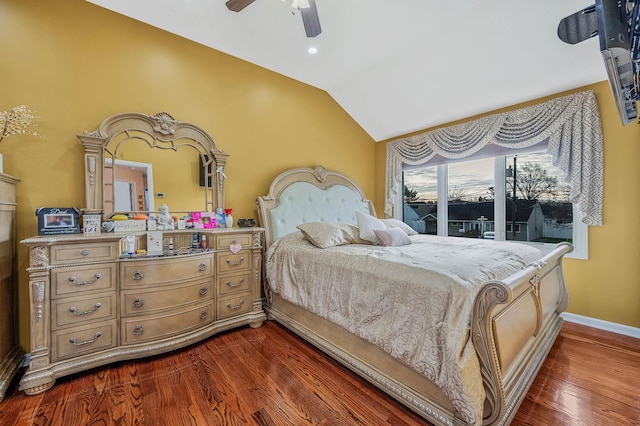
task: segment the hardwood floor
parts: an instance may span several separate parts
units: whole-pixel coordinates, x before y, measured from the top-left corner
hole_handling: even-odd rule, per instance
[[[0,425],[297,425],[310,424],[339,425],[427,425],[423,420],[273,322],[268,322],[259,329],[243,328],[213,337],[207,341],[167,355],[120,363],[58,380],[53,388],[41,395],[27,396],[17,390],[17,384],[12,385],[0,407]],[[511,425],[640,425],[640,340],[565,322],[560,335]]]

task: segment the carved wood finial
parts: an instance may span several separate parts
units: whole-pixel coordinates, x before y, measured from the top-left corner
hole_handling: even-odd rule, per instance
[[[316,175],[316,179],[321,183],[325,182],[327,178],[327,170],[323,167],[319,165],[315,167],[314,171]]]
[[[32,283],[32,295],[34,311],[34,316],[36,321],[42,320],[44,311],[45,282],[41,281]]]
[[[153,130],[164,135],[175,134],[175,129],[172,127],[178,122],[171,115],[165,112],[160,112],[151,117],[155,122],[156,120],[157,126],[153,126]]]
[[[48,251],[47,247],[43,246],[39,246],[31,248],[30,259],[30,267],[40,267],[49,265],[49,258]]]

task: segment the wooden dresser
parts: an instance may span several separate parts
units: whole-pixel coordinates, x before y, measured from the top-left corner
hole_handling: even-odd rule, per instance
[[[185,248],[191,245],[192,231],[167,231],[163,234],[165,253],[160,256],[121,256],[126,245],[124,234],[77,235],[52,237],[35,237],[21,241],[30,249],[29,286],[30,295],[31,353],[29,367],[20,383],[20,389],[29,394],[37,394],[50,388],[58,377],[117,361],[159,354],[192,344],[221,331],[244,325],[259,327],[265,319],[260,292],[263,228],[235,228],[227,229],[205,230],[209,248],[194,250]],[[136,237],[138,249],[146,247],[146,233],[130,234]],[[170,236],[176,248],[173,252],[168,252],[167,241]]]
[[[16,206],[16,194],[15,187],[19,180],[8,175],[0,173],[0,402],[4,397],[7,389],[16,373],[22,361],[23,354],[18,344],[18,320],[17,313],[18,309],[16,259],[15,255],[16,247],[16,220],[15,216]]]

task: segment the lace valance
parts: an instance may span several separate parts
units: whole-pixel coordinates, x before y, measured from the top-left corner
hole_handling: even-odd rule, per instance
[[[585,91],[516,110],[484,117],[468,122],[393,141],[387,144],[385,203],[384,210],[387,217],[393,216],[395,201],[402,192],[402,165],[424,165],[436,155],[450,159],[458,159],[468,157],[490,144],[509,149],[522,149],[547,141],[547,153],[551,155],[553,164],[563,171],[565,180],[570,186],[570,201],[578,206],[583,215],[583,222],[589,225],[602,225],[603,161],[602,134],[599,111],[593,91]]]

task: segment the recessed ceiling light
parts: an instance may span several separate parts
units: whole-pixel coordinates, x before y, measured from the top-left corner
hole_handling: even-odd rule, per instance
[[[312,54],[316,54],[318,51],[318,49],[317,48],[312,46],[308,48],[308,53],[314,55]]]

